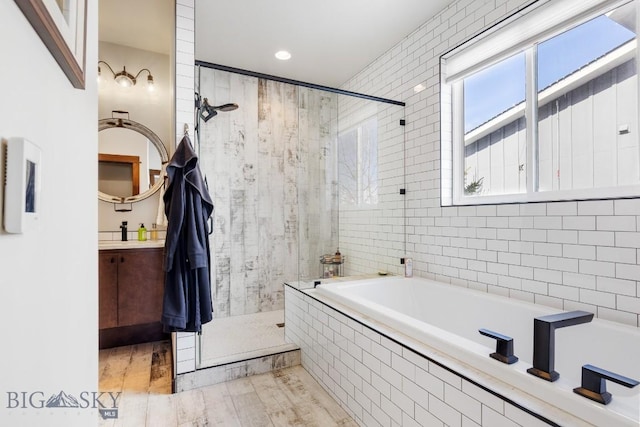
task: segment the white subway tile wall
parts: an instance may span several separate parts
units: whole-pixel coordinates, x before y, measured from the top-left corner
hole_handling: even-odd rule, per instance
[[[191,138],[193,139],[194,125],[194,103],[195,67],[195,0],[176,0],[176,48],[175,59],[176,63],[175,67],[176,97],[176,144],[180,141],[184,132],[184,124],[188,125]]]
[[[301,347],[302,365],[349,414],[360,425],[371,427],[376,426],[516,426],[535,427],[549,425],[539,419],[462,377],[325,305],[306,294],[289,286],[285,286],[285,339]]]
[[[449,201],[451,192],[441,186],[441,179],[450,180],[440,169],[440,157],[451,155],[441,151],[440,132],[451,132],[450,125],[441,123],[439,63],[441,55],[505,18],[532,4],[532,0],[496,0],[486,1],[458,0],[425,23],[345,84],[342,88],[406,102],[405,159],[396,159],[398,169],[406,167],[406,255],[412,257],[415,275],[564,309],[583,307],[594,312],[597,317],[640,327],[640,225],[640,199],[629,199],[453,207],[440,207],[440,196]],[[347,254],[362,260],[375,260],[380,248],[354,244],[370,233],[366,223],[353,218],[350,222],[340,223],[340,247],[349,247],[358,252]],[[365,271],[362,264],[347,264],[347,274],[370,273],[374,266]],[[426,85],[426,89],[416,94],[412,89],[419,83]]]
[[[195,370],[196,362],[196,337],[195,333],[177,332],[176,349],[176,374],[180,374],[193,371]]]
[[[176,77],[176,128],[176,145],[184,135],[184,124],[188,125],[190,136],[193,140],[194,119],[193,104],[195,77],[195,0],[176,0],[176,65],[175,69]],[[176,375],[196,370],[196,337],[194,333],[178,332],[176,342],[176,358],[174,362]]]

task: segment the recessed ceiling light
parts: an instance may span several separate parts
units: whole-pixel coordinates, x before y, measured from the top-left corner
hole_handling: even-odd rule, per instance
[[[282,50],[275,53],[275,57],[280,60],[287,60],[291,58],[291,54],[288,51]]]

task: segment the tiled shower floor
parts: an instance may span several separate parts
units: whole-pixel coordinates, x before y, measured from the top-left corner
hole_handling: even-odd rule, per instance
[[[199,339],[201,362],[198,368],[206,368],[296,349],[296,345],[284,343],[284,328],[277,326],[284,322],[284,310],[276,310],[274,311],[216,319],[203,326],[203,332]]]

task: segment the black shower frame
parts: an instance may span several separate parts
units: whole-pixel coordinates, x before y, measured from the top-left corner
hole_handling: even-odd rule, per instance
[[[404,107],[407,105],[403,102],[369,95],[345,90],[316,84],[301,81],[262,73],[233,67],[199,60],[196,60],[194,65],[219,70],[258,78],[271,80],[283,83],[306,87],[308,88],[321,90],[338,94],[356,97],[368,100],[401,106]]]

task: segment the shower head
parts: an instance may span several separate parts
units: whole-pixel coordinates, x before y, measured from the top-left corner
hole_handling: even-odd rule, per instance
[[[235,110],[238,108],[238,104],[234,103],[227,103],[229,104],[224,104],[216,107],[212,107],[216,110],[227,112]]]
[[[238,108],[238,104],[232,103],[225,104],[218,106],[211,106],[208,102],[208,98],[203,98],[203,102],[200,108],[200,116],[205,122],[205,123],[213,117],[217,115],[218,111],[226,112],[235,110]]]

